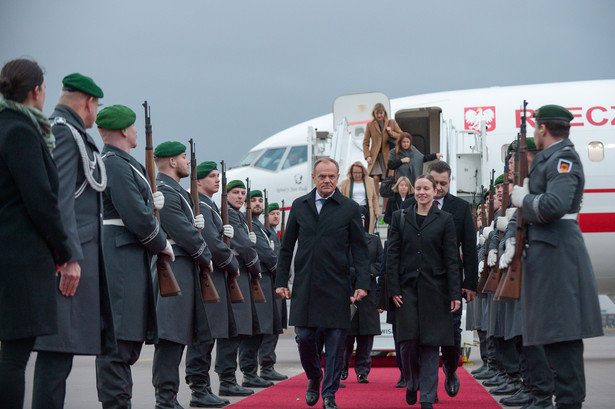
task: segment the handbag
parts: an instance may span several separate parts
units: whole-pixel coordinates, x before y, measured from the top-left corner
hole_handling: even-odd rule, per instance
[[[395,193],[393,190],[393,186],[395,185],[396,181],[396,176],[397,172],[394,173],[396,174],[392,176],[388,176],[383,179],[380,184],[380,195],[384,198],[388,198],[393,197]]]

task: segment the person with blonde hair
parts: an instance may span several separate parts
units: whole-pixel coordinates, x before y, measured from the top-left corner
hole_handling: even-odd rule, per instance
[[[373,180],[368,174],[368,171],[360,161],[352,163],[347,174],[347,179],[343,180],[340,187],[340,191],[343,195],[352,199],[367,210],[367,215],[368,219],[365,220],[365,231],[369,233],[373,233],[375,228],[376,221],[380,214],[378,197]]]
[[[402,205],[409,199],[412,197],[414,190],[412,184],[409,179],[405,176],[400,176],[392,189],[395,194],[387,203],[386,210],[383,218],[384,222],[390,225],[391,223],[391,218],[394,211],[402,209]]]
[[[389,119],[386,109],[382,103],[377,103],[372,110],[372,114],[373,120],[367,124],[363,140],[363,153],[368,165],[367,171],[369,176],[373,178],[377,196],[379,196],[379,185],[382,179],[387,175],[389,152],[391,148],[390,143],[394,143],[399,136],[403,133],[394,119]]]

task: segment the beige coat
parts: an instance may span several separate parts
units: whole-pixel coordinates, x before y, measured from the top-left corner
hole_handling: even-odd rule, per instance
[[[365,179],[365,184],[367,200],[369,208],[370,215],[369,234],[374,232],[376,220],[375,215],[380,213],[378,201],[378,196],[376,195],[374,182],[372,177],[366,176]],[[342,181],[340,188],[340,192],[345,196],[350,198],[350,188],[352,181],[351,179],[346,179]]]
[[[365,159],[372,157],[372,162],[368,167],[368,174],[370,173],[374,165],[379,152],[382,151],[385,165],[388,170],[389,146],[387,142],[389,136],[396,139],[403,133],[394,119],[389,119],[385,124],[384,130],[382,133],[378,123],[375,119],[367,124],[366,130],[363,141],[363,151]],[[391,126],[391,133],[387,132],[386,127]],[[371,148],[370,145],[370,139],[371,141]]]

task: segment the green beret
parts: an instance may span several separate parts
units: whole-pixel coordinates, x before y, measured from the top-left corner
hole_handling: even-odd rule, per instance
[[[483,200],[486,201],[489,195],[490,191],[491,190],[487,189],[483,192]]]
[[[544,105],[534,112],[533,117],[538,120],[561,120],[571,122],[574,117],[570,111],[563,107],[558,105]]]
[[[526,140],[527,149],[530,151],[534,151],[537,150],[534,139],[533,137],[527,137]],[[508,147],[508,153],[512,153],[512,152],[516,151],[517,143],[516,139],[515,141],[514,140]]]
[[[99,128],[114,130],[118,130],[127,128],[134,124],[136,120],[136,113],[127,107],[122,105],[112,105],[101,110],[98,114],[96,119],[96,123]]]
[[[91,78],[78,73],[73,73],[63,78],[62,82],[63,86],[63,90],[71,91],[72,92],[79,91],[97,98],[103,98],[104,95],[102,90]]]
[[[186,146],[180,142],[172,141],[167,141],[162,143],[161,143],[155,148],[154,153],[154,157],[173,157],[185,152],[186,150]]]
[[[207,176],[215,169],[217,169],[217,163],[212,161],[207,161],[200,163],[197,167],[197,179],[201,179],[206,177]]]
[[[227,192],[228,192],[234,188],[239,187],[245,189],[245,185],[244,185],[243,181],[239,180],[233,180],[227,183]]]
[[[263,194],[262,194],[261,190],[251,190],[251,197],[263,197]]]
[[[502,174],[496,178],[494,184],[495,185],[502,184],[504,181],[504,174]]]
[[[269,210],[269,212],[276,210],[280,210],[279,204],[275,202],[274,203],[270,203],[268,208]]]

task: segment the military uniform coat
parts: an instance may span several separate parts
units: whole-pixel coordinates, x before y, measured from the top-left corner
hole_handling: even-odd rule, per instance
[[[363,141],[363,154],[366,161],[368,157],[372,157],[372,164],[368,165],[368,175],[370,174],[380,152],[382,152],[385,166],[385,172],[388,167],[388,162],[390,150],[388,140],[389,137],[396,139],[403,133],[394,119],[385,120],[382,132],[377,120],[373,119],[367,125]],[[391,126],[391,134],[386,130],[387,126]]]
[[[166,236],[154,214],[152,191],[146,176],[145,168],[127,152],[110,145],[105,145],[103,149],[103,158],[107,172],[108,180],[103,199],[104,218],[107,222],[104,226],[103,245],[105,266],[108,279],[117,340],[144,342],[157,342],[157,327],[154,295],[160,290],[153,288],[151,265],[152,257],[166,247]],[[120,220],[125,225],[108,224]]]
[[[35,350],[88,355],[97,355],[115,349],[115,340],[113,322],[102,251],[102,192],[98,192],[92,188],[86,179],[81,155],[76,141],[68,126],[59,123],[51,127],[56,139],[56,148],[53,153],[59,176],[59,190],[58,199],[62,222],[68,236],[68,242],[72,255],[70,261],[78,261],[81,269],[81,275],[75,295],[71,297],[63,296],[59,290],[60,274],[56,281],[56,297],[58,308],[58,333],[54,335],[39,337],[35,344]],[[77,130],[78,136],[85,146],[85,153],[90,164],[96,163],[92,176],[99,183],[103,177],[100,164],[94,160],[99,151],[94,140],[86,131],[84,121],[76,112],[67,106],[59,104],[50,118],[63,118]]]
[[[161,172],[157,176],[157,190],[163,193],[165,200],[164,206],[159,212],[161,225],[167,234],[169,240],[173,241],[173,249],[175,256],[175,261],[170,264],[182,293],[180,296],[162,297],[157,292],[157,315],[159,334],[159,338],[185,345],[190,345],[194,342],[207,342],[211,340],[211,335],[205,310],[205,305],[202,300],[199,277],[199,263],[208,266],[211,260],[211,254],[205,241],[194,224],[193,202],[191,196],[176,180]]]
[[[224,242],[224,233],[223,223],[216,204],[204,194],[199,193],[199,199],[200,213],[204,216],[205,226],[201,232],[211,252],[214,269],[211,277],[221,299],[219,303],[213,303],[206,305],[206,311],[212,338],[229,338],[237,335],[237,330],[231,304],[227,281],[228,274],[236,274],[239,270],[239,264],[232,251]]]
[[[260,281],[261,286],[267,302],[255,304],[255,306],[258,317],[260,328],[262,334],[278,334],[281,330],[277,307],[275,302],[274,279],[276,270],[277,258],[277,254],[270,246],[270,233],[258,219],[252,218],[253,230],[257,237],[256,247],[261,267],[261,273],[262,277]]]
[[[0,113],[0,244],[0,259],[2,263],[0,270],[0,341],[4,341],[48,334],[57,333],[57,319],[55,265],[60,265],[69,260],[71,253],[67,243],[67,236],[62,224],[58,204],[58,174],[55,164],[43,139],[29,119],[21,113],[7,109]]]
[[[315,202],[316,188],[309,193],[296,199],[293,203],[287,224],[278,261],[276,287],[288,287],[290,269],[296,241],[298,246],[294,260],[294,269],[295,275],[293,280],[289,324],[294,326],[309,327],[348,329],[350,324],[349,307],[352,287],[348,254],[349,248],[353,255],[352,261],[357,273],[355,288],[369,290],[370,284],[368,252],[358,204],[351,199],[344,196],[337,190],[325,201],[319,215]]]
[[[458,248],[456,244],[453,216],[432,206],[421,227],[416,223],[415,208],[394,212],[388,244],[386,276],[389,294],[402,296],[403,305],[396,310],[397,336],[398,341],[417,340],[423,345],[442,346],[453,345],[454,339],[453,324],[450,306],[452,300],[460,300],[461,296],[458,267]]]
[[[238,259],[240,270],[240,275],[237,280],[244,298],[244,303],[237,303],[232,305],[237,329],[239,335],[247,335],[249,336],[261,333],[255,306],[252,295],[250,282],[251,277],[261,273],[259,259],[256,249],[256,245],[251,242],[249,236],[247,222],[244,214],[235,209],[229,204],[228,216],[230,225],[234,227],[234,236],[231,240],[231,246]]]
[[[584,187],[584,175],[581,161],[571,140],[565,139],[539,152],[533,160],[529,174],[529,194],[523,199],[522,214],[524,221],[529,223],[527,234],[529,245],[522,260],[523,268],[521,299],[523,315],[523,325],[524,345],[537,345],[574,340],[603,335],[602,322],[593,268],[576,218],[562,219],[565,215],[579,213]]]
[[[351,322],[347,335],[351,336],[370,335],[381,335],[380,322],[380,317],[377,308],[377,278],[380,274],[380,270],[382,254],[382,243],[379,236],[366,233],[365,236],[367,244],[369,256],[370,289],[368,295],[360,301],[356,301],[357,310]],[[356,271],[351,267],[353,290],[355,285]]]
[[[522,334],[522,323],[521,304],[519,300],[507,300],[503,302],[504,314],[504,337],[506,341]],[[506,249],[506,241],[510,238],[515,237],[516,229],[516,210],[515,213],[510,220],[499,244],[499,254],[502,255]],[[502,269],[502,276],[506,272]]]

